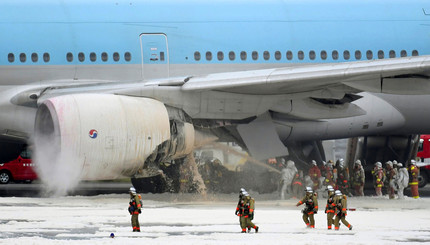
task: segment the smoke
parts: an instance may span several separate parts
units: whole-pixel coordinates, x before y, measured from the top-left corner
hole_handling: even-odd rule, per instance
[[[81,169],[77,164],[79,162],[74,155],[71,149],[61,149],[58,141],[52,137],[41,135],[36,135],[34,141],[35,142],[34,149],[34,155],[33,159],[35,163],[37,175],[44,185],[43,194],[49,196],[62,196],[67,195],[68,192],[76,188],[80,181]]]

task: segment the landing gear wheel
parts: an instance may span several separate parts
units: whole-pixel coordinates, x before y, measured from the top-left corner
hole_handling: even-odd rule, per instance
[[[7,172],[1,172],[0,175],[0,184],[5,184],[9,183],[9,182],[11,178],[10,174]]]

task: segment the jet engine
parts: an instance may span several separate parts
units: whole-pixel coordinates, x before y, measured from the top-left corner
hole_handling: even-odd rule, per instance
[[[157,151],[162,144],[169,141],[171,137],[171,122],[166,108],[164,104],[153,99],[105,94],[75,94],[55,97],[46,100],[40,105],[36,115],[35,132],[36,162],[48,162],[48,171],[40,173],[47,178],[51,175],[66,171],[76,171],[76,177],[85,180],[92,180],[113,179],[127,176],[131,176],[144,166],[146,159]],[[182,146],[180,154],[184,154],[190,143],[186,146]],[[67,163],[67,167],[61,166]],[[194,135],[190,138],[194,140]]]

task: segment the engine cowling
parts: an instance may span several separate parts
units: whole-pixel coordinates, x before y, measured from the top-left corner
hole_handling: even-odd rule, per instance
[[[39,167],[38,173],[41,178],[51,178],[65,171],[77,178],[87,180],[113,179],[133,175],[138,169],[143,167],[145,161],[159,145],[170,139],[170,126],[168,113],[163,103],[152,99],[122,96],[107,94],[75,94],[51,98],[43,102],[38,109],[36,117],[35,130],[36,162],[48,162],[44,170]]]

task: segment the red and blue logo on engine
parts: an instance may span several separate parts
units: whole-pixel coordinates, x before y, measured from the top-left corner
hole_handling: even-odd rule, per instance
[[[93,129],[89,131],[89,137],[93,139],[97,138],[98,133],[97,130]]]

